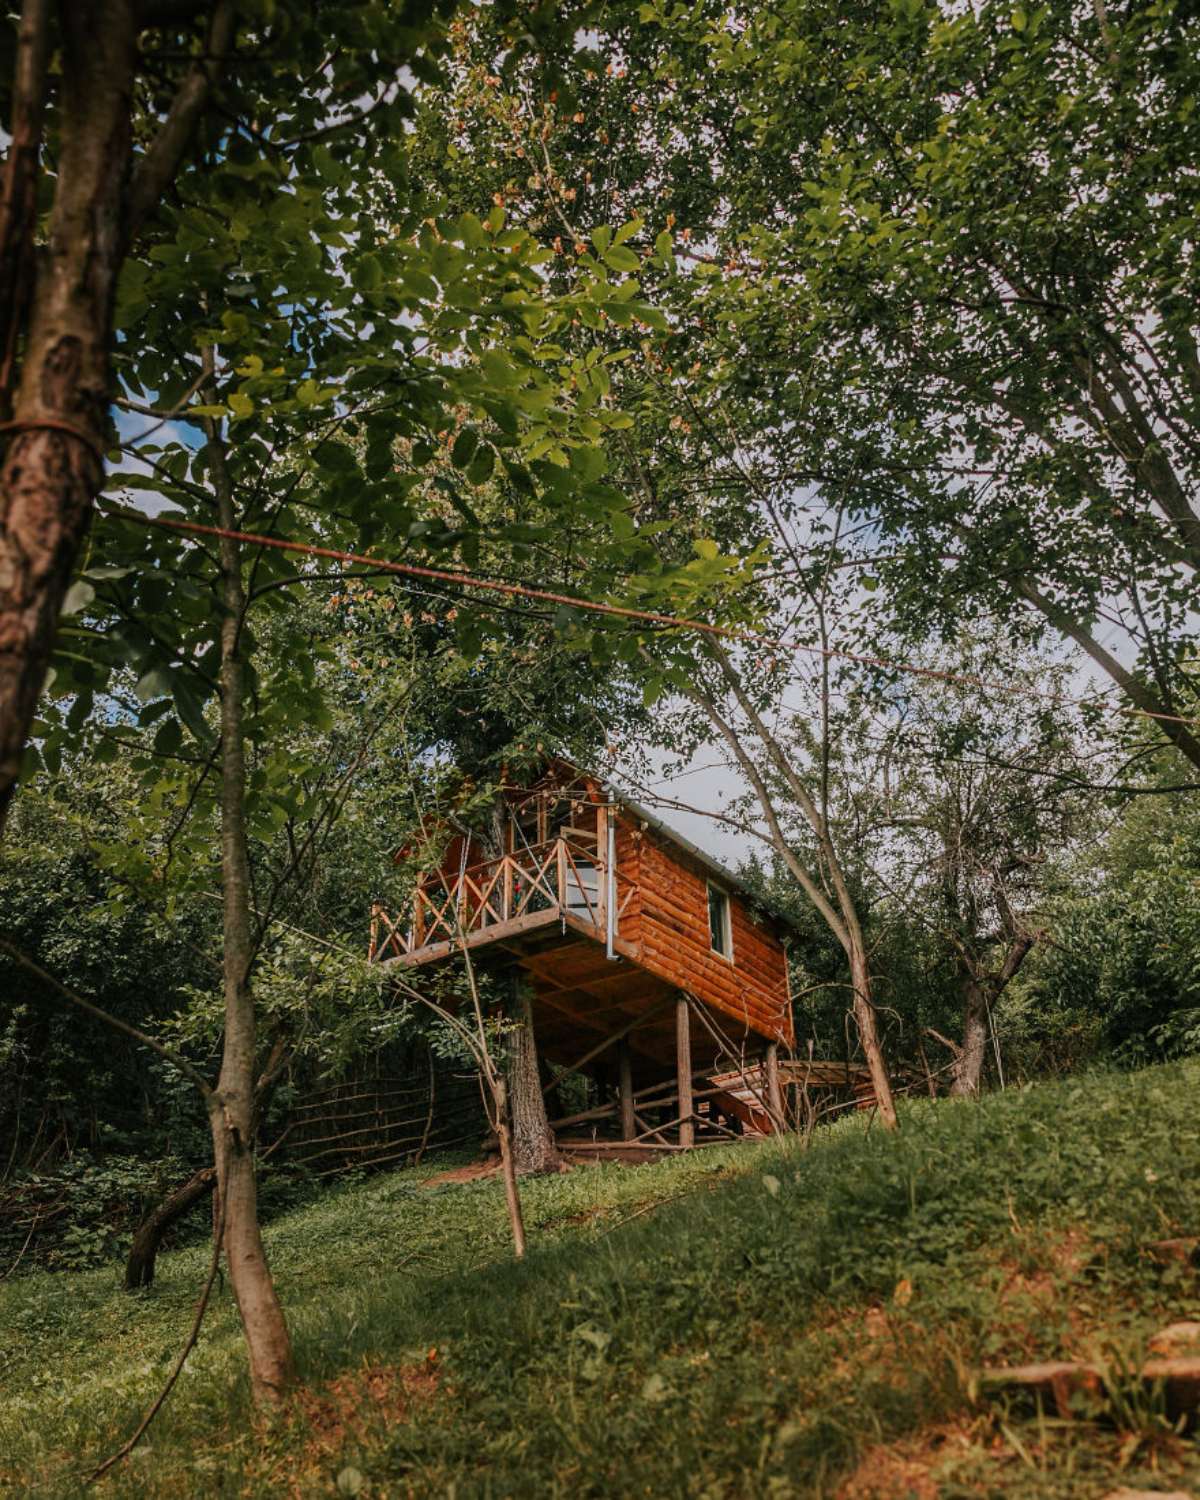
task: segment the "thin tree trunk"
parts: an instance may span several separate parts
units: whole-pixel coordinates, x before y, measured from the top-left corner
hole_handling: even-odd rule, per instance
[[[492,1095],[496,1114],[496,1126],[510,1227],[513,1238],[515,1258],[523,1258],[526,1251],[526,1240],[522,1209],[515,1167],[507,1087],[503,1077],[496,1076],[493,1081]]]
[[[872,1085],[881,1119],[887,1128],[896,1130],[898,1122],[889,1079],[879,1039],[868,961],[862,943],[853,943],[848,951],[853,992],[853,1010],[857,1028],[870,1074]]]
[[[529,987],[514,972],[513,981],[513,1019],[516,1024],[509,1037],[508,1056],[508,1095],[511,1107],[513,1156],[516,1172],[521,1175],[534,1175],[557,1171],[562,1162],[550,1127],[540,1080]]]
[[[221,854],[224,924],[223,966],[225,1010],[224,1048],[217,1088],[210,1102],[210,1117],[219,1190],[224,1206],[224,1247],[248,1350],[252,1388],[258,1402],[279,1400],[293,1373],[290,1338],[266,1259],[257,1213],[257,1190],[254,1158],[256,1021],[249,976],[253,954],[248,851],[246,833],[246,781],[243,719],[245,683],[241,646],[245,599],[238,542],[223,537],[220,546],[222,593],[220,692],[222,778],[221,801]],[[237,521],[223,445],[215,424],[209,423],[208,457],[222,526],[234,530]]]
[[[135,1233],[126,1262],[125,1289],[132,1291],[153,1284],[157,1258],[166,1231],[216,1185],[216,1169],[210,1166],[197,1171],[185,1182],[171,1191],[144,1219]],[[281,1037],[276,1040],[263,1072],[256,1085],[256,1132],[281,1074],[287,1054],[287,1044]]]
[[[858,915],[825,819],[821,816],[783,750],[747,696],[728,657],[718,648],[712,648],[727,682],[759,740],[795,798],[819,842],[835,889],[836,908],[813,873],[801,864],[784,833],[770,788],[735,729],[727,722],[709,696],[694,686],[688,696],[702,706],[733,754],[755,792],[776,851],[840,943],[849,960],[854,997],[853,1014],[867,1060],[880,1113],[887,1129],[898,1129],[898,1121],[878,1034],[869,969]]]
[[[103,477],[103,454],[109,394],[109,347],[113,296],[123,254],[122,195],[130,151],[136,31],[131,0],[75,0],[60,7],[62,70],[57,115],[61,131],[55,197],[44,250],[36,252],[22,224],[14,219],[9,235],[14,282],[0,291],[11,302],[6,319],[3,379],[8,382],[22,328],[24,337],[10,439],[0,469],[0,832],[17,783],[24,750],[51,654],[60,609]],[[22,181],[13,182],[14,160],[5,186],[24,193]]]

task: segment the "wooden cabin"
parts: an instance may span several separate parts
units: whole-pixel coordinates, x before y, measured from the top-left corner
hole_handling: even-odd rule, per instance
[[[749,1132],[769,1132],[783,1120],[789,1087],[861,1086],[860,1070],[837,1063],[797,1063],[785,1057],[793,1042],[785,927],[756,907],[739,881],[710,857],[640,806],[564,760],[552,760],[533,784],[502,790],[503,811],[490,838],[462,832],[447,838],[437,865],[422,876],[405,911],[375,906],[370,955],[377,962],[411,969],[461,959],[465,947],[479,963],[518,965],[531,985],[535,1037],[542,1062],[592,1076],[601,1102],[553,1121],[562,1141],[581,1149],[611,1138],[652,1149]]]

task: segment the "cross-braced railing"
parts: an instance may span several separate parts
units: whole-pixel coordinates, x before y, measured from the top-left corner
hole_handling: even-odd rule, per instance
[[[440,943],[454,944],[493,928],[504,928],[540,912],[557,911],[570,914],[592,926],[602,935],[607,932],[609,888],[607,869],[594,851],[563,835],[467,868],[453,878],[442,871],[425,877],[416,887],[407,910],[395,918],[378,902],[372,910],[370,958],[377,961],[404,957]],[[619,929],[619,920],[633,893],[632,884],[617,874],[612,883],[614,935]]]

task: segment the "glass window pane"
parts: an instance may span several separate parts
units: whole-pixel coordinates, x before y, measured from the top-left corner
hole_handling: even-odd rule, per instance
[[[725,956],[729,956],[729,925],[728,898],[725,892],[709,884],[708,891],[708,905],[711,945],[713,950]]]

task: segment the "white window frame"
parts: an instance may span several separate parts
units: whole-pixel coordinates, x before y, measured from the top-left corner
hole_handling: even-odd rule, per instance
[[[706,883],[706,907],[709,930],[710,950],[714,955],[732,964],[734,960],[734,950],[732,920],[732,903],[729,890],[709,879]],[[722,905],[725,948],[717,948],[713,942],[711,897],[714,892],[721,898]]]

